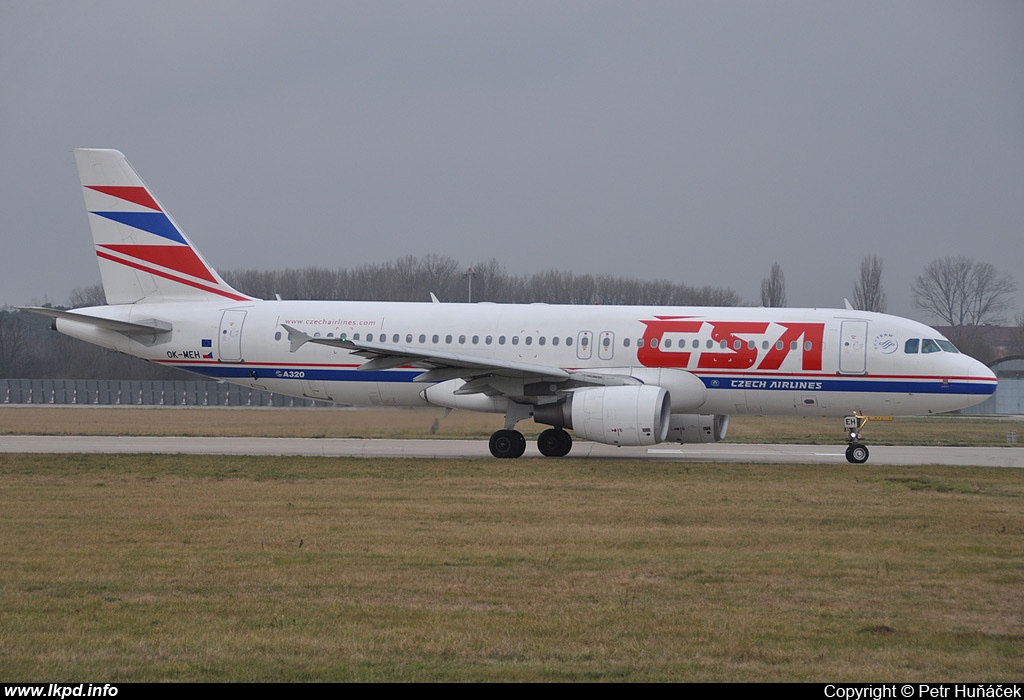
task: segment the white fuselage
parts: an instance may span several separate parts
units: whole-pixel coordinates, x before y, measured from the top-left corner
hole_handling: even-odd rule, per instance
[[[884,314],[828,309],[585,306],[292,301],[226,301],[121,305],[77,310],[99,317],[135,322],[157,320],[171,324],[174,331],[152,338],[152,345],[90,324],[58,319],[60,331],[116,350],[219,380],[279,393],[355,405],[427,406],[423,368],[409,365],[366,371],[359,368],[367,360],[344,348],[308,343],[294,349],[284,325],[315,338],[339,338],[513,362],[532,366],[630,375],[644,382],[656,382],[659,369],[687,377],[697,389],[670,390],[673,413],[841,416],[859,412],[870,415],[917,415],[955,410],[978,403],[995,391],[996,378],[984,365],[963,354],[942,350],[921,353],[922,342],[909,353],[907,341],[944,338],[924,324]],[[476,410],[506,411],[507,403],[468,405]],[[531,392],[527,386],[515,400],[530,403]]]

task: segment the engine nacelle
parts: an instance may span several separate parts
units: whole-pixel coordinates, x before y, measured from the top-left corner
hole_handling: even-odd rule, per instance
[[[642,385],[629,385],[577,390],[567,402],[536,406],[533,419],[537,422],[572,429],[579,437],[601,443],[625,446],[639,446],[652,445],[664,441],[668,430],[671,413],[671,403],[669,394],[663,387]]]
[[[667,440],[672,442],[685,443],[711,443],[723,440],[728,432],[729,415],[672,414],[669,426]]]
[[[707,390],[703,382],[693,374],[684,370],[669,368],[630,368],[629,375],[641,381],[647,385],[660,386],[666,389],[670,395],[673,413],[682,413],[698,410],[706,402]]]
[[[489,396],[481,393],[459,394],[459,390],[467,383],[461,379],[454,379],[427,386],[420,394],[424,400],[433,405],[449,408],[460,409],[483,412],[504,413],[508,410],[509,401],[506,397],[498,396]]]

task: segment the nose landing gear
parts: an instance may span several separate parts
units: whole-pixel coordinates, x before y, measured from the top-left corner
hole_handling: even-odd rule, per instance
[[[844,420],[844,426],[848,436],[847,440],[848,446],[846,452],[846,457],[849,462],[855,464],[863,464],[868,460],[869,454],[868,448],[860,442],[861,430],[869,419],[862,414],[858,413],[851,416],[846,416]]]

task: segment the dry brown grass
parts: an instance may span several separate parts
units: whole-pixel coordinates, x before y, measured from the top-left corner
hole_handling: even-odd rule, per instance
[[[1024,662],[1024,477],[1012,469],[833,467],[560,461],[422,460],[69,455],[0,455],[0,676],[8,680],[601,680],[1020,681]]]
[[[503,417],[499,415],[456,411],[445,417],[444,409],[254,408],[190,407],[114,407],[82,406],[78,407],[9,405],[0,408],[0,433],[11,434],[96,435],[149,435],[365,438],[385,437],[396,438],[431,437],[444,438],[485,437],[502,426]]]
[[[32,406],[10,405],[0,407],[0,434],[245,436],[359,438],[454,438],[485,439],[503,424],[501,415],[455,411],[446,417],[443,409],[357,408],[282,408]],[[1006,445],[1006,432],[1024,427],[1024,423],[1014,419],[938,416],[923,418],[907,418],[869,423],[865,433],[868,444],[947,445],[995,446]],[[843,442],[842,419],[735,417],[730,421],[729,442],[777,442],[807,444],[833,444]],[[536,435],[543,427],[524,420],[517,427],[529,436]]]

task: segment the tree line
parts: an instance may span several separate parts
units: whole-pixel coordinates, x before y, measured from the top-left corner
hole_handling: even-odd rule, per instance
[[[405,301],[427,301],[432,293],[443,302],[466,302],[472,287],[472,301],[487,301],[499,303],[543,303],[560,304],[737,306],[741,301],[733,290],[710,286],[697,287],[667,280],[641,280],[622,276],[581,274],[557,269],[523,276],[509,273],[494,259],[467,268],[451,257],[429,255],[421,258],[409,256],[385,263],[364,265],[353,268],[332,269],[320,267],[279,270],[238,270],[221,273],[226,281],[237,289],[258,298],[271,299],[278,295],[285,299]]]

